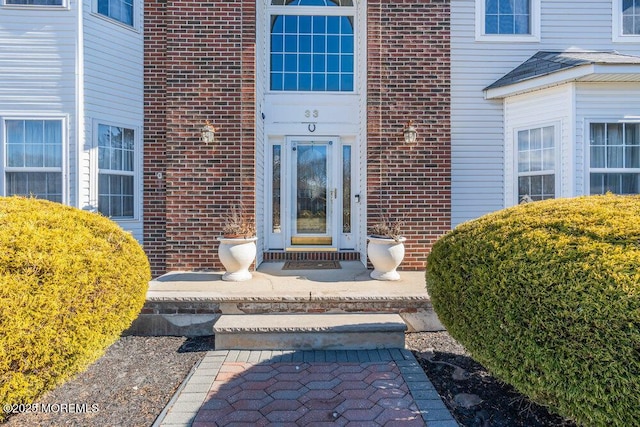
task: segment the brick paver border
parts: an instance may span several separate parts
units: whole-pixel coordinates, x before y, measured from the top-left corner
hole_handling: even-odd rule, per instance
[[[205,356],[184,382],[154,424],[155,427],[191,426],[207,398],[216,378],[226,363],[225,371],[229,372],[234,369],[233,365],[241,363],[252,365],[278,363],[351,363],[394,362],[398,369],[423,419],[428,427],[459,427],[456,422],[411,352],[405,349],[378,349],[376,350],[335,350],[305,351],[223,350],[207,352]]]

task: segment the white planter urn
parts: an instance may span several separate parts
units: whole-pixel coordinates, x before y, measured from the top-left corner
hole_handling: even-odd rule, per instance
[[[368,246],[368,256],[375,269],[370,273],[370,277],[377,280],[390,281],[395,281],[400,279],[400,275],[396,270],[401,263],[405,252],[404,247],[405,237],[401,237],[396,239],[372,236],[368,236],[369,241]]]
[[[220,260],[224,266],[226,271],[221,278],[226,281],[243,281],[251,279],[253,275],[248,271],[256,256],[256,245],[257,237],[245,238],[236,238],[218,237],[220,243],[218,252]]]

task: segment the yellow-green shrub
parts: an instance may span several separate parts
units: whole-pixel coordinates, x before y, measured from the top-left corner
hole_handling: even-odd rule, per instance
[[[500,211],[461,225],[438,241],[433,247],[427,262],[427,287],[437,314],[452,336],[459,340],[473,356],[497,376],[534,400],[585,426],[624,426],[639,425],[640,415],[640,198],[608,195],[535,202]]]
[[[147,258],[134,238],[105,217],[43,200],[13,197],[0,199],[0,405],[28,403],[47,390],[85,368],[103,354],[136,317],[143,305],[150,274]],[[0,409],[0,422],[4,416]]]

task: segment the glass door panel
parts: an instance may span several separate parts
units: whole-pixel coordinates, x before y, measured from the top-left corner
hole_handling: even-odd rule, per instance
[[[331,229],[331,203],[332,195],[330,190],[329,167],[329,145],[321,143],[305,143],[296,144],[295,151],[295,174],[296,178],[294,195],[295,209],[295,227],[292,239],[292,244],[305,245],[332,245],[332,239],[330,235]]]

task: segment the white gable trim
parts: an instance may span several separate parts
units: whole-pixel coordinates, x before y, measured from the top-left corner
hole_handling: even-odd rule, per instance
[[[485,99],[500,99],[563,84],[572,81],[615,81],[620,82],[624,81],[629,82],[640,81],[640,65],[586,64],[572,68],[533,78],[520,82],[505,86],[484,90]]]

